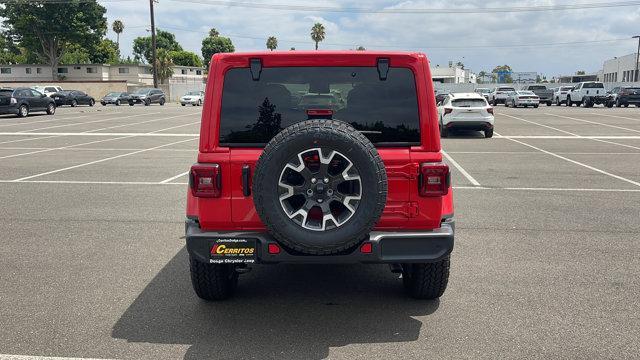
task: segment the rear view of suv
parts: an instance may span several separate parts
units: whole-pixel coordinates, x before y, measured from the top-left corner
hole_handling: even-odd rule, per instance
[[[186,243],[189,254],[192,284],[197,295],[206,300],[224,300],[234,293],[239,275],[260,264],[295,263],[339,263],[388,264],[393,272],[400,273],[407,293],[415,298],[434,299],[443,295],[448,282],[450,257],[454,240],[453,204],[449,168],[442,160],[436,107],[428,63],[426,55],[411,53],[343,52],[297,52],[218,53],[212,58],[203,111],[198,159],[191,169],[187,197]],[[325,94],[341,94],[342,102]],[[313,102],[300,100],[313,97]]]
[[[501,86],[503,87],[498,87],[494,88],[492,92],[489,94],[489,98],[488,100],[491,105],[496,106],[499,104],[505,104],[507,98],[510,93],[515,91],[515,88],[511,87]]]
[[[136,104],[144,104],[145,106],[149,106],[152,104],[160,104],[161,106],[165,104],[166,100],[165,94],[162,90],[155,88],[142,88],[130,94],[129,105],[132,106]]]

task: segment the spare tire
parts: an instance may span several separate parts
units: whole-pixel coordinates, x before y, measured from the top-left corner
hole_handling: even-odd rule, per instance
[[[266,146],[256,165],[253,180],[253,199],[258,215],[271,234],[285,247],[305,254],[322,255],[334,254],[353,247],[361,242],[373,228],[379,219],[386,203],[387,191],[387,175],[381,158],[374,146],[367,138],[348,124],[337,120],[308,120],[294,124],[278,133]]]

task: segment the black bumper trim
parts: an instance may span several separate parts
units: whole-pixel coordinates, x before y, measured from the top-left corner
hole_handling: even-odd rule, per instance
[[[231,232],[209,232],[201,230],[197,221],[188,218],[185,224],[187,249],[190,255],[194,256],[198,261],[210,263],[210,249],[215,238],[248,238],[256,240],[257,263],[307,263],[311,264],[352,263],[426,263],[439,261],[447,256],[453,251],[455,221],[450,218],[443,221],[440,228],[428,231],[382,232],[377,231],[371,232],[367,241],[372,244],[372,252],[367,254],[361,253],[359,246],[347,254],[318,256],[292,254],[282,247],[279,254],[268,254],[268,244],[277,242],[268,232],[245,231]]]

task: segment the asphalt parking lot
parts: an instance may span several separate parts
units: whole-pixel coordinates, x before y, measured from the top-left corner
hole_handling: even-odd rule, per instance
[[[207,305],[192,293],[183,238],[186,172],[195,159],[201,107],[161,106],[60,108],[55,116],[0,117],[0,255],[0,354],[37,356],[144,359],[173,358],[286,358],[303,359],[474,358],[634,358],[640,353],[640,155],[640,108],[574,108],[541,106],[537,109],[496,108],[496,136],[490,140],[475,132],[456,133],[442,143],[453,172],[457,230],[449,289],[438,302],[409,300],[401,292],[401,281],[384,266],[262,266],[241,278],[239,293],[232,301]]]

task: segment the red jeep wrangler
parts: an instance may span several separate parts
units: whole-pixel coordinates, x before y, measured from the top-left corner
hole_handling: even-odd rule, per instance
[[[207,300],[221,300],[233,295],[239,276],[255,264],[300,263],[387,263],[393,272],[401,273],[406,292],[415,298],[431,299],[440,297],[446,289],[454,240],[453,203],[449,168],[442,161],[437,114],[428,60],[424,54],[388,52],[314,52],[293,51],[225,54],[215,54],[211,63],[202,118],[198,159],[191,169],[187,205],[186,238],[193,287],[198,296]]]

